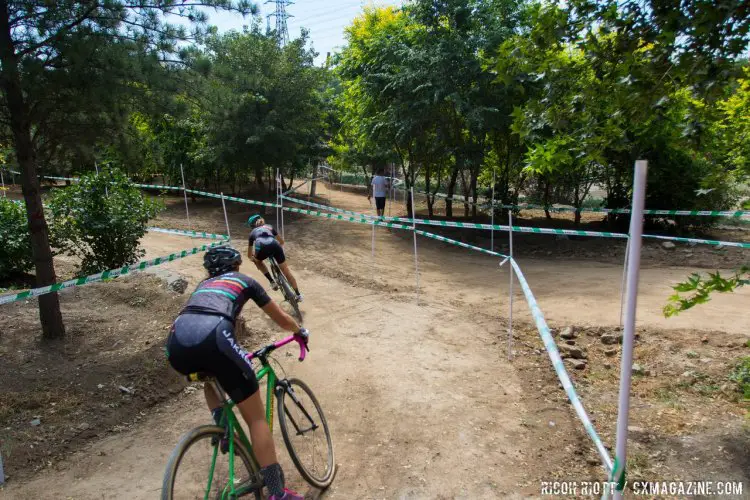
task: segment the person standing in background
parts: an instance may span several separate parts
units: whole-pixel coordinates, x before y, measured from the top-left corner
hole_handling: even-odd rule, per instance
[[[379,168],[376,172],[372,179],[370,189],[368,189],[368,201],[370,201],[373,195],[375,198],[377,213],[378,217],[383,217],[385,209],[387,194],[390,188],[390,180],[386,177],[384,177],[382,168]]]

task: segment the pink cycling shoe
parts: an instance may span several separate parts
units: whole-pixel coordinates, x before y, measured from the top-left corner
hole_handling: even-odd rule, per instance
[[[271,495],[268,500],[304,500],[304,496],[297,493],[284,487],[284,495],[279,497]]]

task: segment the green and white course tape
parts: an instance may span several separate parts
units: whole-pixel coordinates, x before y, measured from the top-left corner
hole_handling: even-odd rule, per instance
[[[315,216],[337,221],[353,222],[362,224],[409,230],[413,230],[412,226],[394,223],[370,218],[350,216],[288,207],[284,207],[285,211]],[[443,242],[495,256],[505,258],[506,255],[495,252],[479,247],[420,230],[416,230],[417,234]]]
[[[445,227],[452,227],[470,229],[509,231],[508,225],[498,225],[475,223],[471,223],[448,221],[425,219],[415,219],[399,217],[377,217],[326,205],[319,204],[284,196],[284,199],[301,204],[335,212],[349,214],[364,218],[406,223],[410,224],[413,222],[417,224]],[[622,233],[604,232],[563,229],[537,228],[521,226],[513,226],[513,232],[563,235],[597,237],[616,238],[627,239],[627,235]]]
[[[739,217],[750,216],[750,210],[671,210],[645,209],[643,213],[652,215],[691,216],[733,217]],[[518,205],[496,204],[496,206],[507,209],[524,210],[547,210],[554,212],[577,212],[600,213],[628,214],[632,211],[627,208],[618,209],[596,208],[552,207],[545,207],[544,205],[526,204]]]
[[[232,201],[246,204],[262,206],[272,207],[276,207],[280,205],[273,203],[264,202],[236,197],[232,196],[226,196],[226,194],[223,198],[228,201]],[[186,192],[211,198],[222,199],[222,195],[213,193],[187,189],[186,188]]]
[[[177,260],[203,252],[213,247],[223,244],[223,242],[215,242],[209,244],[161,257],[146,261],[142,261],[138,263],[120,268],[105,271],[88,276],[25,291],[19,293],[0,296],[0,305],[27,299],[73,287],[85,285],[91,283],[113,278],[142,270]]]
[[[455,240],[431,233],[419,230],[414,230],[418,234],[436,240],[476,251],[490,255],[499,257],[508,258],[508,256],[476,246],[468,244]]]
[[[186,236],[208,239],[229,240],[229,238],[227,235],[193,231],[176,229],[172,229],[153,227],[148,227],[147,230],[151,232],[156,232]]]
[[[623,233],[563,229],[538,228],[521,226],[513,226],[513,232],[575,236],[597,237],[627,239],[627,235]],[[498,225],[445,221],[425,219],[414,219],[415,224],[473,229],[508,231],[508,225]],[[724,247],[750,248],[750,243],[740,242],[730,242],[715,240],[643,234],[643,238],[648,238],[697,244],[703,244]],[[335,212],[350,214],[365,218],[375,219],[377,217],[352,211],[306,201],[295,198],[284,196],[284,199],[301,204]],[[377,219],[389,221],[411,223],[412,218],[382,217]]]
[[[327,212],[323,212],[296,208],[292,207],[283,207],[284,211],[303,214],[310,215],[336,221],[341,221],[357,223],[361,224],[378,226],[409,230],[413,230],[412,226],[390,222],[382,220],[368,218],[361,216],[349,216]]]
[[[153,189],[166,190],[181,191],[182,189],[181,187],[175,186],[159,185],[134,183],[135,186],[144,189]]]
[[[729,242],[714,240],[691,238],[675,237],[656,235],[650,235],[644,234],[642,238],[660,239],[662,240],[682,242],[694,244],[702,244],[713,245],[719,247],[727,247],[750,248],[750,243],[738,242]]]
[[[587,433],[593,442],[601,458],[608,473],[612,471],[613,463],[603,443],[597,433],[578,396],[564,366],[563,362],[542,312],[520,268],[513,258],[510,262],[521,286],[536,325],[554,369],[578,417],[581,421]]]

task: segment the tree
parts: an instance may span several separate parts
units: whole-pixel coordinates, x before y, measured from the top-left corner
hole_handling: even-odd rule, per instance
[[[188,38],[187,30],[163,22],[163,14],[175,14],[205,26],[206,17],[196,8],[202,5],[224,8],[234,8],[245,14],[252,10],[247,2],[236,3],[224,0],[198,2],[153,0],[85,1],[60,0],[55,2],[39,2],[32,0],[0,0],[0,84],[2,88],[2,116],[10,131],[17,161],[22,172],[21,178],[36,270],[37,286],[53,284],[56,279],[38,181],[38,160],[43,144],[58,133],[65,133],[68,119],[77,124],[82,116],[95,116],[101,104],[118,92],[142,89],[170,61],[165,59],[177,51],[176,41]],[[40,319],[44,338],[56,338],[65,334],[57,293],[39,296]],[[201,30],[197,28],[192,36],[202,36]]]
[[[149,219],[153,218],[161,207],[160,203],[144,196],[138,188],[119,170],[106,168],[99,173],[90,173],[81,177],[77,183],[65,189],[55,191],[48,205],[52,223],[52,238],[56,248],[80,259],[80,271],[83,276],[101,271],[135,263],[146,252],[139,249],[140,241],[146,232]]]

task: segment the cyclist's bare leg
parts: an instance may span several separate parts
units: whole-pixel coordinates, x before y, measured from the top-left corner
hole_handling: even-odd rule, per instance
[[[270,272],[269,271],[264,262],[264,261],[256,259],[252,259],[257,269],[264,275],[265,275]]]
[[[278,265],[284,275],[290,283],[295,291],[299,289],[296,280],[292,274],[286,262],[285,262]]]
[[[249,428],[251,440],[255,454],[261,467],[266,467],[277,462],[275,447],[271,432],[265,418],[264,406],[260,395],[260,391],[257,391],[251,396],[236,405]]]
[[[210,411],[212,411],[222,406],[222,403],[219,396],[214,389],[213,384],[209,383],[204,383],[204,393],[207,404]]]

